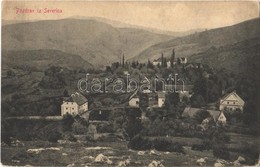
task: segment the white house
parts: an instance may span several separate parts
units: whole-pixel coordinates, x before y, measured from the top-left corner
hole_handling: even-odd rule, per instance
[[[154,60],[152,64],[155,66],[160,65],[161,65],[162,61],[161,58],[157,58],[159,59]]]
[[[163,92],[158,92],[158,107],[163,107],[165,102],[166,96],[165,98],[165,93]]]
[[[237,94],[234,90],[233,92],[232,92],[228,94],[227,94],[220,99],[219,110],[222,111],[224,110],[233,111],[237,109],[240,109],[243,113],[243,108],[245,103]]]
[[[226,125],[226,118],[223,112],[221,112],[217,119],[217,124],[220,125]]]
[[[61,106],[61,114],[62,116],[68,114],[70,114],[74,116],[78,114],[82,113],[88,110],[88,101],[86,97],[85,97],[81,94],[77,92],[68,97],[64,97],[63,100],[63,102]]]
[[[159,58],[155,60],[154,59],[153,64],[154,66],[161,65],[162,65],[162,60],[163,59]],[[171,61],[169,60],[166,61],[167,68],[170,68],[171,66]],[[173,65],[177,63],[175,62],[174,60]]]
[[[137,91],[136,91],[130,96],[129,101],[129,106],[132,107],[139,107],[140,98],[139,97],[137,94]]]
[[[178,57],[178,62],[181,64],[186,64],[187,62],[187,58],[185,57],[180,57],[179,59]]]

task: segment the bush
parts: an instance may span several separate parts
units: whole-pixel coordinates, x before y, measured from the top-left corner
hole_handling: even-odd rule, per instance
[[[151,146],[151,142],[147,139],[143,137],[139,136],[141,135],[136,135],[138,136],[133,137],[131,141],[129,142],[128,147],[135,150],[145,150],[150,149],[152,145]]]
[[[72,126],[74,122],[74,118],[70,115],[69,114],[64,116],[63,115],[62,123],[62,127],[64,132],[67,131],[71,131],[72,130]]]
[[[182,145],[177,142],[175,143],[173,143],[169,146],[168,151],[173,152],[177,152],[185,154],[183,153],[185,153]]]
[[[227,149],[221,146],[217,145],[218,146],[214,146],[213,149],[213,154],[215,157],[223,159],[228,160],[230,159],[230,155],[229,151],[225,150]]]
[[[49,142],[54,142],[54,143],[58,141],[60,138],[61,140],[61,134],[58,132],[50,132],[47,137],[47,138]]]
[[[206,118],[211,117],[210,113],[206,110],[202,110],[198,112],[194,115],[194,119],[198,121],[198,123],[200,123]]]
[[[72,135],[71,134],[68,138],[69,141],[73,142],[77,142],[77,139]]]
[[[73,122],[72,129],[75,134],[86,134],[87,132],[87,127],[77,122],[75,122],[74,124]]]
[[[211,148],[211,147],[210,143],[205,143],[201,144],[193,144],[192,146],[192,150],[202,151],[206,150],[210,150]]]
[[[115,131],[112,124],[110,123],[108,124],[101,124],[97,126],[97,129],[98,133],[111,133],[115,132]]]
[[[184,153],[183,146],[176,142],[177,143],[174,143],[168,140],[164,139],[156,139],[152,141],[152,143],[153,147],[157,150],[162,151],[177,152]]]

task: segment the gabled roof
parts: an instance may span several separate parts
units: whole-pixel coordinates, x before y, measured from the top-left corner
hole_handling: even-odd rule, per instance
[[[244,105],[244,103],[245,103],[242,99],[236,92],[237,91],[234,91],[230,93],[225,95],[221,98],[221,100],[225,100],[232,95],[237,99],[240,105]]]
[[[158,58],[153,60],[153,62],[157,62],[160,61],[161,62],[162,61],[161,57]]]
[[[226,117],[222,111],[218,117],[218,120],[221,116],[225,118],[223,119],[226,119]]]
[[[189,117],[193,118],[197,112],[202,111],[200,110],[204,110],[200,108],[196,108],[186,107],[183,112],[182,115],[182,117]],[[215,121],[217,121],[219,117],[221,112],[220,111],[212,110],[207,110],[214,120]]]
[[[85,97],[81,94],[77,92],[73,94],[69,97],[65,97],[64,96],[63,101],[68,102],[74,102],[78,104],[80,106],[88,101],[86,97]]]
[[[181,58],[177,58],[182,61],[184,61],[188,59],[185,57],[179,57]]]

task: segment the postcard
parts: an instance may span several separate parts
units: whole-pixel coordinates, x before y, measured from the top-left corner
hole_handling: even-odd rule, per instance
[[[49,1],[6,1],[2,1],[1,35],[1,166],[101,166],[134,167],[212,166],[216,167],[233,166],[260,166],[259,120],[260,112],[259,80],[260,72],[260,25],[258,1]]]

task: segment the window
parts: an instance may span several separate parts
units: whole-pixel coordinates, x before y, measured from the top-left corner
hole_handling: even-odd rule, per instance
[[[71,109],[74,110],[74,108]]]
[[[68,102],[67,103],[68,105]]]
[[[67,110],[68,110],[67,106],[66,109]]]
[[[232,103],[235,104],[235,102]]]
[[[139,101],[136,101],[136,105],[139,105]]]
[[[229,102],[226,103],[229,104]]]

